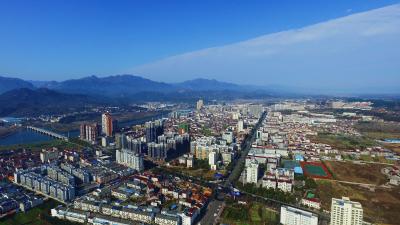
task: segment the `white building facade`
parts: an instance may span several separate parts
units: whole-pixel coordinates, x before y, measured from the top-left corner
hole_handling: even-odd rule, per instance
[[[342,199],[340,199],[332,198],[331,209],[331,225],[362,225],[363,223],[363,211],[362,206],[359,202],[355,202],[351,201],[348,197],[342,197]]]
[[[316,214],[306,211],[295,208],[288,206],[281,206],[281,212],[280,223],[284,225],[318,225],[318,217]]]
[[[253,183],[257,184],[258,178],[258,169],[259,165],[257,161],[257,160],[254,159],[247,165],[246,170],[246,183]]]
[[[144,169],[143,156],[139,154],[137,154],[132,151],[124,149],[120,150],[116,150],[116,159],[117,163],[121,164],[136,170],[139,171],[143,171]]]

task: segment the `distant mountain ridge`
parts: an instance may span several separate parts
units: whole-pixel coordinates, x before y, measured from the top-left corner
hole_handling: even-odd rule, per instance
[[[128,104],[134,102],[138,102],[153,101],[192,102],[200,98],[205,99],[221,99],[230,100],[238,98],[251,98],[265,96],[266,92],[255,92],[256,89],[251,87],[209,79],[200,78],[179,83],[168,83],[153,81],[139,76],[129,75],[116,75],[112,76],[104,77],[91,76],[78,79],[72,79],[60,82],[56,81],[27,81],[16,78],[12,78],[0,77],[0,116],[5,116],[9,115],[18,116],[33,116],[37,115],[62,113],[81,110],[88,106],[110,104]]]
[[[66,94],[44,88],[33,89],[27,88],[21,88],[19,89],[14,89],[6,92],[0,95],[0,116],[6,116],[10,115],[17,116],[30,116],[46,114],[71,112],[85,108],[87,106],[97,105],[104,102],[93,97],[76,94]]]
[[[0,76],[0,94],[6,92],[10,90],[21,88],[34,88],[33,84],[27,81],[17,78],[12,78]]]
[[[241,90],[245,86],[241,86],[233,83],[218,81],[214,79],[210,79],[198,78],[196,79],[190,80],[179,83],[176,83],[175,86],[178,87],[185,89],[195,90],[199,91],[216,90]]]
[[[123,97],[140,92],[145,91],[167,91],[171,89],[169,84],[154,81],[137,76],[129,75],[116,75],[114,76],[102,77],[92,76],[86,77],[79,79],[73,79],[60,82],[50,82],[46,83],[41,86],[49,89],[56,90],[61,92],[79,94],[93,95],[113,97]]]
[[[206,79],[200,78],[179,83],[169,83],[159,82],[133,75],[112,75],[114,76],[103,77],[91,76],[78,79],[73,79],[60,82],[53,81],[45,82],[39,82],[31,81],[36,87],[40,87],[67,93],[91,95],[96,96],[119,97],[127,97],[142,92],[150,92],[167,93],[183,91],[224,91],[228,90],[233,91],[251,91],[245,86],[235,84],[227,82],[223,82],[212,79]]]

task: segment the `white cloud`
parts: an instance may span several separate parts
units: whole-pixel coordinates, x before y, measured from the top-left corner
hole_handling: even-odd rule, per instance
[[[179,81],[193,78],[203,75],[222,80],[243,83],[266,84],[274,83],[279,84],[320,86],[333,87],[342,87],[354,85],[374,85],[379,76],[382,86],[386,80],[395,81],[400,84],[400,45],[400,4],[356,14],[298,29],[290,30],[266,35],[245,41],[229,45],[205,49],[171,57],[134,68],[131,72],[143,75],[153,79],[167,81]]]

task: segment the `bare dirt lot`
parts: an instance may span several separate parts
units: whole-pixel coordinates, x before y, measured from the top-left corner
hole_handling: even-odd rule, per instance
[[[399,224],[400,218],[400,188],[392,189],[382,189],[378,188],[373,191],[359,186],[358,185],[342,184],[332,180],[317,180],[317,194],[319,195],[322,202],[322,207],[327,210],[330,210],[331,200],[333,198],[340,198],[343,196],[348,196],[351,200],[360,202],[362,204],[364,212],[364,220],[375,223],[382,224]]]
[[[388,180],[385,175],[381,173],[381,168],[387,167],[386,165],[366,163],[364,164],[358,164],[350,162],[329,161],[325,161],[326,166],[334,173],[336,179],[339,180],[352,182],[363,183],[374,184],[378,185],[385,184]]]
[[[392,150],[393,151],[397,153],[400,153],[400,144],[384,144],[384,148],[385,147]]]

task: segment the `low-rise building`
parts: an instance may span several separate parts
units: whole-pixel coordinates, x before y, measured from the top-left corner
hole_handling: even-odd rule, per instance
[[[281,208],[280,223],[284,225],[318,225],[318,217],[316,214],[296,208],[288,206],[281,206]]]

